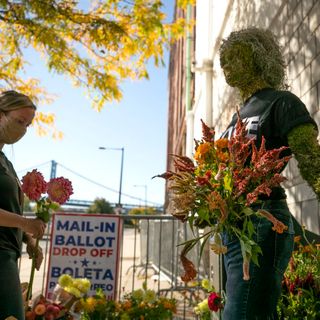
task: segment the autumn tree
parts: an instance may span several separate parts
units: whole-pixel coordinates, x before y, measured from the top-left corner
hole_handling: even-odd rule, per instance
[[[130,78],[135,79],[148,78],[146,63],[153,57],[155,65],[161,65],[165,46],[184,32],[185,24],[184,19],[179,19],[171,23],[166,23],[166,17],[163,11],[163,3],[159,0],[95,0],[87,1],[65,0],[0,0],[0,87],[5,88],[13,88],[27,94],[37,103],[47,103],[50,98],[47,91],[41,87],[38,80],[23,73],[26,62],[24,52],[26,48],[33,48],[45,61],[50,72],[65,75],[72,81],[75,86],[84,88],[96,110],[101,110],[106,102],[121,99],[122,95],[120,88],[121,81]],[[35,123],[36,127],[41,124],[51,125],[54,121],[54,115],[50,114],[38,113]],[[180,0],[181,6],[185,6],[193,0]]]

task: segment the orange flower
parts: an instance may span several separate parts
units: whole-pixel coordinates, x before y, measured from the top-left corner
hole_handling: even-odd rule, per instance
[[[127,300],[123,302],[122,306],[124,310],[126,310],[130,309],[132,305],[131,301]]]
[[[296,243],[300,242],[301,238],[301,236],[295,236],[294,239],[295,244]]]
[[[224,152],[217,150],[216,155],[219,161],[224,162],[222,163],[226,163],[229,159],[229,154],[228,152]]]
[[[277,233],[282,234],[286,229],[287,231],[288,227],[284,225],[281,221],[277,220],[271,213],[265,210],[260,210],[262,209],[258,210],[259,213],[266,218],[271,222],[273,223],[272,231],[273,230],[277,232]]]
[[[204,161],[204,158],[206,154],[210,150],[211,146],[211,143],[207,142],[203,143],[198,145],[194,158],[195,160],[200,163]]]
[[[206,198],[208,202],[209,209],[210,211],[219,210],[221,215],[220,220],[220,222],[224,222],[228,216],[228,210],[227,205],[225,201],[220,194],[216,191],[212,191]]]
[[[228,147],[228,139],[226,138],[222,138],[215,141],[215,147],[218,149],[224,149]]]

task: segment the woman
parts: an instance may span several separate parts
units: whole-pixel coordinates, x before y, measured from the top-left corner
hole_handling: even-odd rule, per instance
[[[255,138],[256,146],[260,146],[262,135],[266,140],[266,149],[272,149],[283,146],[289,146],[288,153],[293,153],[298,161],[301,173],[319,197],[320,157],[320,150],[317,140],[317,127],[301,100],[290,92],[285,90],[285,64],[278,44],[274,36],[271,32],[255,28],[250,28],[231,33],[228,38],[224,40],[220,48],[220,64],[223,70],[226,81],[230,86],[238,89],[243,102],[240,111],[240,117],[247,122],[248,135]],[[242,280],[242,258],[240,244],[231,234],[223,234],[224,243],[228,249],[224,259],[227,277],[226,288],[227,299],[223,314],[223,320],[277,319],[276,306],[280,295],[282,278],[292,252],[294,232],[292,218],[287,206],[285,193],[281,186],[273,189],[270,197],[261,197],[261,201],[252,207],[256,209],[262,208],[272,213],[276,218],[284,223],[288,228],[283,234],[278,234],[271,229],[271,222],[263,218],[252,219],[256,229],[256,240],[262,249],[263,254],[259,256],[259,266],[250,263],[250,280]],[[231,137],[238,115],[234,115],[233,119],[222,136]]]
[[[42,254],[40,250],[35,252],[35,242],[34,238],[40,238],[43,236],[46,226],[40,219],[28,219],[22,216],[23,206],[23,194],[21,190],[19,180],[11,163],[1,150],[5,144],[13,144],[22,138],[25,134],[28,127],[34,118],[36,107],[28,97],[15,91],[6,91],[0,94],[0,320],[4,319],[9,316],[13,316],[19,320],[24,320],[24,308],[17,264],[17,259],[20,257],[22,241],[26,242],[27,246],[27,251],[31,257],[35,253],[37,254],[36,265],[38,270],[42,260]]]

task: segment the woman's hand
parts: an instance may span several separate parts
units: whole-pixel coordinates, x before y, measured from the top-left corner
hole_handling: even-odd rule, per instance
[[[30,259],[32,259],[33,256],[35,256],[35,267],[38,271],[40,268],[41,264],[43,260],[43,254],[42,249],[40,246],[36,247],[36,240],[31,237],[27,237],[26,244],[26,249]]]
[[[46,224],[40,219],[28,219],[26,218],[25,217],[24,222],[21,227],[24,232],[31,234],[33,238],[41,239],[42,238],[46,228]]]

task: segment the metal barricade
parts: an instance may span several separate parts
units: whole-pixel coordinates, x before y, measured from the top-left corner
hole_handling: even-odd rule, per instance
[[[177,315],[174,319],[195,319],[192,309],[197,302],[202,293],[200,286],[190,287],[186,286],[181,280],[181,276],[184,272],[180,260],[180,254],[183,246],[178,245],[198,235],[193,235],[188,225],[179,221],[170,215],[123,215],[121,218],[124,226],[121,237],[121,246],[120,259],[118,289],[118,298],[121,298],[124,294],[140,288],[144,285],[160,294],[176,298],[179,302],[179,306]],[[40,270],[36,274],[34,285],[34,291],[44,292],[46,280],[50,242],[49,227],[48,231],[40,244],[45,254],[45,260]],[[198,272],[198,280],[209,277],[205,270],[209,270],[204,266],[203,259],[199,259],[200,253],[199,245],[196,245],[188,254],[188,258],[193,262]],[[27,270],[30,270],[31,265],[24,248],[21,262],[21,271],[20,276],[22,282],[29,280],[29,274]]]

